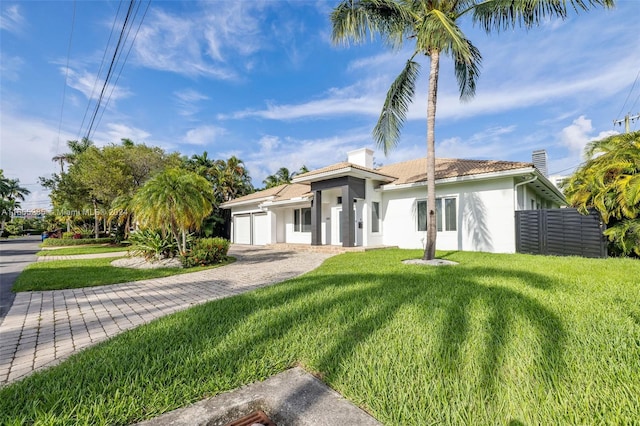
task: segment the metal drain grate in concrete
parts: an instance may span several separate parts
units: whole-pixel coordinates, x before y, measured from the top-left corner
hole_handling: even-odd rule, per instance
[[[176,410],[138,424],[142,426],[222,426],[244,415],[261,410],[269,413],[270,420],[280,426],[334,426],[339,425],[382,426],[382,424],[365,412],[351,403],[319,380],[299,367],[296,367],[271,377],[262,382],[257,382],[197,403],[185,408]]]
[[[224,426],[252,426],[256,425],[263,426],[278,426],[273,422],[271,421],[263,411],[259,410],[241,418],[233,421]]]

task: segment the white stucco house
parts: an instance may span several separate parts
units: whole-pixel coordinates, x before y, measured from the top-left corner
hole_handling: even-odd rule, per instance
[[[258,245],[281,243],[315,245],[336,245],[346,247],[397,246],[401,248],[424,248],[426,236],[426,158],[419,159],[373,168],[373,150],[362,148],[348,153],[348,161],[332,165],[297,176],[292,183],[264,190],[229,201],[222,206],[231,210],[231,238],[234,243]],[[558,207],[565,204],[564,196],[541,171],[540,162],[545,160],[538,151],[536,163],[482,160],[448,159],[440,158],[436,160],[437,234],[437,249],[515,253],[515,210],[522,210]]]

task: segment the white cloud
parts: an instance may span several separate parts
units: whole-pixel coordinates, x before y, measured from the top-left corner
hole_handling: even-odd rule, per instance
[[[225,135],[228,132],[224,128],[211,125],[205,125],[189,130],[182,139],[185,144],[202,146],[215,144],[221,136]]]
[[[467,119],[472,117],[521,109],[536,105],[549,105],[561,100],[585,98],[592,102],[623,89],[629,80],[635,76],[634,71],[640,63],[637,58],[626,58],[609,65],[606,70],[598,69],[586,70],[581,74],[565,79],[555,77],[543,76],[528,83],[523,81],[505,82],[495,81],[489,85],[480,85],[475,98],[465,103],[460,102],[458,93],[442,89],[438,97],[437,119]],[[234,119],[259,118],[275,120],[310,119],[350,114],[377,117],[380,113],[386,93],[394,77],[381,76],[376,71],[375,75],[360,75],[361,80],[354,84],[328,90],[322,97],[297,104],[286,104],[268,103],[265,109],[249,109],[218,115],[218,119]],[[425,120],[427,78],[422,78],[416,90],[417,94],[409,108],[407,120]],[[376,62],[386,55],[381,55],[370,60]]]
[[[292,172],[298,170],[304,165],[311,169],[315,169],[346,160],[348,151],[371,145],[371,138],[370,133],[355,132],[348,134],[324,138],[310,139],[302,139],[290,137],[281,137],[273,135],[265,135],[257,143],[258,149],[250,151],[235,150],[231,152],[220,152],[216,155],[222,158],[227,158],[232,154],[245,161],[254,185],[259,188],[266,176],[272,174],[282,167],[286,167]]]
[[[175,96],[182,101],[190,103],[209,99],[209,97],[193,89],[187,89],[183,91],[179,91],[174,92]]]
[[[264,136],[259,140],[259,144],[262,151],[266,153],[270,153],[275,149],[277,149],[280,144],[280,140],[278,137],[274,136],[266,135],[268,136]]]
[[[186,90],[174,92],[174,96],[177,98],[178,112],[181,116],[189,117],[194,115],[198,113],[201,109],[196,105],[200,102],[209,99],[209,97],[193,89],[186,89]]]
[[[592,126],[592,121],[584,116],[579,116],[569,125],[561,129],[556,137],[557,141],[557,145],[565,149],[566,155],[560,158],[554,159],[550,159],[548,168],[551,174],[569,175],[585,160],[584,155],[584,148],[589,142],[602,139],[618,133],[617,131],[609,130],[599,132]]]
[[[138,128],[119,123],[109,123],[105,126],[107,130],[97,132],[93,138],[95,143],[100,146],[110,143],[119,144],[122,138],[130,139],[136,143],[143,143],[152,135],[148,132]]]
[[[34,117],[26,117],[14,114],[4,103],[0,117],[0,126],[3,130],[0,134],[0,154],[1,162],[0,166],[4,171],[5,176],[19,179],[22,185],[32,192],[21,205],[25,208],[47,207],[49,203],[46,192],[38,183],[38,176],[48,176],[52,173],[59,172],[58,166],[51,161],[52,157],[66,149],[65,141],[69,139],[76,139],[71,133],[63,131],[59,134],[57,125]]]
[[[15,56],[7,56],[4,52],[0,52],[0,74],[2,78],[11,81],[15,81],[19,80],[20,74],[24,61],[22,58]]]
[[[572,124],[562,129],[560,136],[560,143],[568,149],[570,153],[579,155],[583,154],[585,146],[590,142],[594,140],[599,140],[611,135],[619,133],[615,131],[604,131],[600,132],[596,135],[592,134],[594,130],[592,125],[592,121],[584,116],[581,116],[574,120]]]
[[[134,48],[138,63],[147,67],[193,77],[204,76],[224,80],[237,79],[239,69],[252,67],[248,62],[237,64],[244,61],[251,62],[250,56],[266,45],[261,28],[262,20],[261,12],[262,6],[259,2],[217,2],[202,4],[202,9],[197,13],[186,16],[177,16],[157,8],[153,11],[138,34]]]
[[[19,33],[23,31],[24,25],[24,19],[21,14],[19,5],[10,5],[5,7],[0,15],[0,29],[8,31],[14,33]]]
[[[98,99],[102,91],[104,80],[95,78],[97,76],[86,71],[77,72],[74,70],[61,67],[60,70],[63,75],[67,75],[67,82],[68,86],[84,94],[87,99],[95,100]],[[131,95],[131,93],[126,89],[109,84],[105,89],[103,97],[104,103],[108,99],[113,102]]]
[[[509,126],[505,127],[491,127],[476,133],[468,138],[452,137],[441,141],[437,143],[436,150],[438,157],[453,158],[470,158],[503,159],[508,158],[513,154],[529,148],[525,145],[517,143],[506,143],[504,136],[512,134],[515,130],[517,126]]]

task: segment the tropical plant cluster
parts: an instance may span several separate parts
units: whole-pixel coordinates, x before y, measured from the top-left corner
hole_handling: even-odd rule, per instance
[[[135,143],[129,139],[122,139],[121,143],[98,147],[89,139],[80,141],[68,141],[69,152],[52,158],[60,165],[60,171],[48,177],[40,177],[41,184],[51,191],[51,200],[59,223],[66,224],[66,232],[73,232],[89,223],[93,225],[93,235],[97,238],[101,232],[115,236],[117,241],[127,240],[132,229],[139,228],[157,230],[172,237],[180,252],[186,251],[186,235],[193,232],[203,236],[227,236],[228,212],[220,208],[220,204],[233,198],[253,192],[250,176],[242,161],[234,156],[226,160],[213,160],[205,153],[188,157],[175,153],[168,154],[160,148]]]
[[[130,255],[143,257],[148,260],[157,260],[176,256],[178,251],[178,244],[170,237],[158,230],[148,229],[141,229],[131,233],[126,243],[130,245]]]
[[[12,179],[4,176],[4,171],[0,168],[0,236],[4,236],[6,223],[11,220],[15,211],[21,207],[20,201],[24,201],[26,195],[30,193],[28,189],[21,186],[20,185],[19,179]]]
[[[585,149],[585,155],[588,159],[564,185],[564,192],[570,204],[585,213],[590,209],[596,209],[608,227],[604,232],[610,241],[610,253],[617,255],[631,255],[640,256],[640,131],[630,133],[615,135],[589,143]]]

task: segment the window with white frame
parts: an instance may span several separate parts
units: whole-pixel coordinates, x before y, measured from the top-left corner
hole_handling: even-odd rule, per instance
[[[311,208],[303,208],[299,209],[294,209],[294,232],[311,232]]]
[[[436,226],[438,232],[447,231],[457,231],[457,219],[456,198],[450,198],[436,198]],[[417,231],[427,231],[427,200],[417,200]],[[442,213],[444,210],[444,218]]]
[[[380,232],[380,203],[375,201],[371,203],[371,232],[376,232],[374,233]]]

